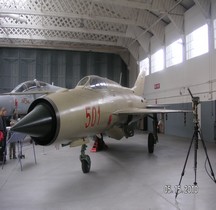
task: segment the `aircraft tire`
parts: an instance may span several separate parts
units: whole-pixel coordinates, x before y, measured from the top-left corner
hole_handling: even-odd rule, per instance
[[[87,154],[86,159],[81,160],[82,169],[83,173],[89,173],[90,171],[91,166],[91,162],[87,160],[90,160],[90,158]]]
[[[154,136],[152,133],[149,133],[148,138],[148,151],[151,155],[154,151],[154,145],[155,141]]]

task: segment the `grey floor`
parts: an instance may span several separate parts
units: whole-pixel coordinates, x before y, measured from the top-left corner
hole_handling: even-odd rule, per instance
[[[111,139],[106,139],[110,149],[106,152],[90,153],[89,150],[94,142],[89,143],[88,152],[91,157],[92,163],[91,173],[87,174],[82,174],[79,160],[80,148],[73,148],[65,147],[58,150],[52,146],[46,147],[36,146],[37,165],[35,165],[31,146],[26,146],[23,148],[26,159],[22,160],[23,166],[23,171],[20,170],[20,166],[17,160],[8,160],[3,169],[0,169],[0,210],[7,210],[20,209],[27,210],[93,210],[159,210],[180,209],[195,210],[216,209],[216,185],[208,176],[204,168],[205,158],[205,154],[201,142],[199,142],[197,180],[199,189],[198,193],[189,193],[194,181],[194,157],[192,148],[186,169],[185,175],[182,180],[182,189],[190,189],[188,193],[184,190],[184,193],[179,194],[177,199],[175,199],[175,189],[178,184],[189,145],[190,139],[178,138],[171,136],[163,135],[159,135],[160,141],[155,148],[155,152],[152,156],[147,153],[147,134],[136,134],[133,138],[125,139],[119,142]],[[213,169],[216,174],[216,144],[212,143],[207,143],[208,152]]]

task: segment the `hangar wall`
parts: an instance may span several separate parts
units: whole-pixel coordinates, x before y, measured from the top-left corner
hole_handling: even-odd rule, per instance
[[[214,39],[213,34],[210,38],[209,48],[209,52],[200,56],[187,60],[184,59],[183,63],[166,68],[162,71],[151,74],[146,77],[145,93],[145,97],[153,103],[157,102],[165,104],[170,103],[184,103],[190,101],[190,97],[187,88],[189,87],[194,94],[199,94],[202,101],[214,100],[216,99],[216,95],[214,90],[216,90],[216,70],[215,72],[216,64],[216,50],[213,43]],[[185,13],[185,34],[189,34],[191,32],[196,28],[208,22],[207,21],[197,6],[195,6]],[[183,37],[183,35],[179,34],[173,24],[170,24],[166,29],[166,35],[165,33],[166,41],[166,45],[179,38]],[[162,46],[153,36],[152,41],[152,53],[161,48]],[[154,89],[154,84],[158,84],[156,83],[160,83],[160,89]]]
[[[106,77],[115,81],[119,82],[121,71],[122,73],[122,85],[127,86],[128,84],[128,72],[127,68],[125,64],[122,60],[119,55],[108,53],[84,52],[53,50],[33,49],[11,48],[0,48],[0,78],[1,76],[0,91],[5,92],[12,90],[15,86],[24,81],[29,80],[36,79],[51,83],[53,82],[56,85],[64,87],[71,88],[75,87],[78,81],[83,77],[87,75],[94,74],[101,76]]]
[[[183,63],[166,68],[162,71],[151,74],[146,77],[145,90],[145,97],[149,102],[151,104],[165,104],[170,105],[169,108],[180,108],[183,106],[191,105],[191,98],[186,88],[190,88],[193,94],[200,97],[201,103],[199,108],[200,110],[200,116],[201,126],[204,138],[209,141],[216,141],[216,116],[215,112],[216,108],[216,66],[216,50],[214,46],[213,25],[213,21],[216,17],[216,2],[212,6],[212,19],[210,20],[205,18],[199,7],[195,6],[185,13],[184,34],[187,35],[195,29],[207,23],[209,24],[209,52],[200,56],[187,60],[185,54],[183,56]],[[185,124],[176,114],[175,117],[169,116],[167,120],[164,121],[167,128],[166,133],[186,137],[191,137],[190,128],[193,133],[193,123],[191,119]],[[166,27],[165,36],[165,46],[182,37],[184,42],[186,37],[177,31],[175,26],[172,23]],[[151,52],[152,54],[162,47],[162,46],[154,36],[151,41]],[[154,85],[160,83],[160,89],[154,89]]]

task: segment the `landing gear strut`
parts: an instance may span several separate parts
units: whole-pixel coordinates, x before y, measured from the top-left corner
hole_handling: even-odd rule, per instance
[[[86,151],[87,145],[85,144],[83,144],[81,148],[81,153],[80,157],[81,165],[83,173],[88,173],[90,172],[91,164],[91,160],[89,156],[85,154],[85,149]]]

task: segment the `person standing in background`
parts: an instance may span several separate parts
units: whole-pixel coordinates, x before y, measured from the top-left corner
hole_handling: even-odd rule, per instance
[[[16,154],[16,144],[15,142],[11,142],[9,148],[9,157],[10,159],[14,158],[12,159],[17,159]],[[14,110],[13,115],[10,121],[10,126],[11,126],[15,125],[18,120],[18,115],[16,110]]]
[[[0,162],[1,160],[4,164],[6,161],[6,139],[7,135],[6,122],[5,116],[6,116],[7,111],[4,107],[0,107]]]

